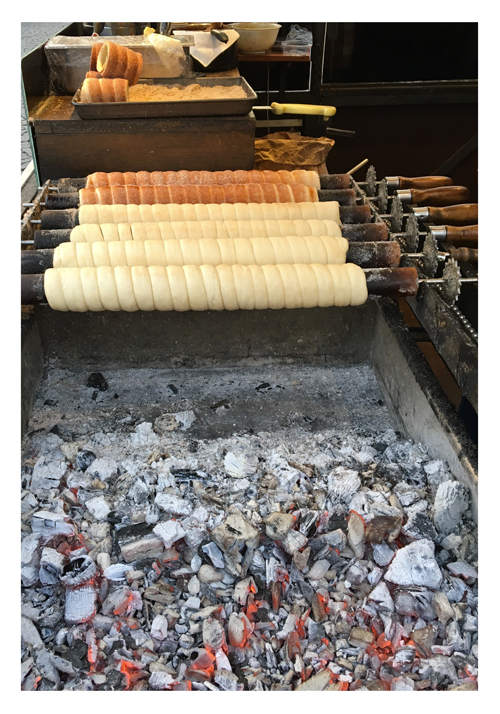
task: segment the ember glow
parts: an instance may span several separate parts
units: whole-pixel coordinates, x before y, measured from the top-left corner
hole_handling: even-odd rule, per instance
[[[467,491],[454,480],[445,462],[431,459],[422,446],[405,440],[390,429],[362,433],[304,430],[303,426],[277,433],[266,432],[193,442],[188,430],[156,431],[153,423],[124,424],[114,430],[93,432],[68,443],[54,433],[33,433],[26,446],[31,471],[23,481],[22,602],[22,689],[29,691],[66,690],[101,691],[393,691],[476,690],[478,674],[477,613],[477,535]],[[49,462],[62,474],[61,460],[68,466],[58,488],[31,488],[31,483]],[[77,466],[77,457],[85,451],[85,472]]]

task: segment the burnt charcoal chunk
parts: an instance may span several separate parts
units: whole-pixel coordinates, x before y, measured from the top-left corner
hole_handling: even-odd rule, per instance
[[[89,450],[84,449],[78,452],[76,459],[76,463],[78,468],[82,471],[86,471],[87,469],[93,462],[97,458],[96,454]]]
[[[91,373],[87,380],[86,386],[90,388],[98,389],[100,391],[107,391],[108,387],[107,381],[101,373],[97,372],[98,373]]]
[[[196,453],[198,449],[198,442],[195,440],[193,440],[189,442],[189,444],[188,448],[190,453]]]
[[[328,525],[329,531],[332,531],[340,529],[345,532],[347,532],[347,520],[344,516],[332,515],[329,521]]]
[[[107,682],[99,689],[109,691],[123,691],[126,686],[126,678],[124,674],[116,670],[111,670],[107,675]]]
[[[168,384],[167,386],[173,393],[175,395],[177,394],[179,390],[178,389],[175,385],[171,384]]]
[[[270,383],[264,382],[254,388],[256,391],[260,391],[265,390],[272,389]]]
[[[44,401],[44,406],[49,406],[53,407],[57,406],[58,401],[53,399],[48,399]]]

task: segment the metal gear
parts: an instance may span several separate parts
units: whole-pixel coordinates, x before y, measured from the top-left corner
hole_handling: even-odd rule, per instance
[[[392,199],[391,206],[391,227],[393,232],[401,232],[402,228],[403,220],[403,206],[399,198],[397,196]]]
[[[385,179],[378,184],[378,208],[379,212],[385,214],[387,211],[388,203],[387,184]]]
[[[422,252],[423,254],[421,260],[423,271],[428,277],[434,277],[437,271],[438,265],[438,247],[437,242],[432,233],[428,233],[425,239]],[[417,232],[418,230],[418,221],[417,223]],[[411,252],[416,252],[412,250]]]
[[[419,237],[419,229],[418,222],[416,218],[413,214],[410,214],[407,219],[406,224],[404,238],[407,251],[411,253],[414,253],[418,251]]]
[[[449,259],[446,263],[442,276],[443,280],[441,287],[442,297],[448,305],[453,305],[456,301],[460,293],[460,280],[461,276],[460,269],[457,262],[453,259]]]
[[[375,168],[372,164],[368,169],[366,175],[366,192],[367,196],[372,197],[376,196],[376,172]]]

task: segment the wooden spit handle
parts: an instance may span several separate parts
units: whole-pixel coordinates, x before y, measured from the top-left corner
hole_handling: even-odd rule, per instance
[[[443,176],[425,176],[409,178],[399,176],[399,189],[428,189],[443,186],[448,186],[453,184],[453,180],[451,178]]]
[[[464,226],[453,226],[445,226],[446,230],[446,241],[452,243],[456,246],[477,247],[478,243],[478,225]]]
[[[416,269],[412,267],[402,268],[377,268],[365,270],[368,294],[395,298],[414,296],[418,293],[418,274]],[[21,275],[21,304],[32,304],[46,301],[44,290],[44,274],[36,275]]]
[[[478,220],[478,203],[464,203],[466,204],[452,205],[444,208],[432,207],[428,208],[429,214],[428,221],[436,224],[457,225],[468,225],[477,224]]]
[[[414,189],[410,189],[411,195],[411,204],[415,205],[444,206],[452,205],[463,201],[467,201],[469,197],[469,190],[463,186],[444,186],[435,188],[422,190]]]
[[[478,263],[478,250],[470,248],[464,247],[457,248],[452,245],[443,244],[443,249],[446,245],[446,251],[449,252],[451,258],[455,259],[457,262],[461,262]]]

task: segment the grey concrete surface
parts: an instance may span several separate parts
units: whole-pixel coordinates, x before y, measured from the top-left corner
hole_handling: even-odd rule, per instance
[[[52,37],[70,23],[68,22],[23,22],[21,25],[21,58]],[[29,143],[27,123],[23,101],[21,99],[21,174],[32,159],[31,147]]]

